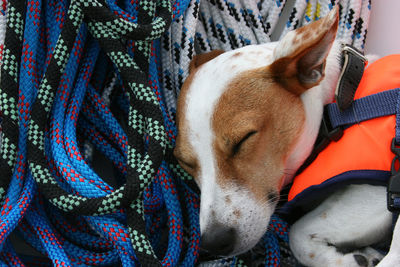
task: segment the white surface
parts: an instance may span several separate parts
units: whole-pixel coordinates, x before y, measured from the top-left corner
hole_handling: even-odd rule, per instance
[[[372,0],[372,7],[367,36],[365,54],[376,54],[382,57],[383,56],[390,54],[400,53],[400,0]]]

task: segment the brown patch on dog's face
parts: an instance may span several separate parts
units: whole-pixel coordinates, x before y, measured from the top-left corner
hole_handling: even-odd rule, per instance
[[[240,75],[229,85],[227,90],[221,97],[214,112],[212,124],[215,136],[213,145],[215,152],[218,168],[217,181],[222,187],[233,182],[251,191],[261,203],[267,202],[270,192],[278,191],[280,182],[284,175],[284,162],[290,151],[291,146],[301,133],[305,117],[304,110],[300,98],[286,90],[271,77],[269,77],[265,67],[259,69],[248,71]]]

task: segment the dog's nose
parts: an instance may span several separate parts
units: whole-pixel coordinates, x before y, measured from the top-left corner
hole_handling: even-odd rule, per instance
[[[201,247],[206,250],[210,253],[216,255],[223,256],[227,256],[233,251],[235,243],[236,236],[236,232],[234,228],[224,226],[220,224],[214,224],[209,227],[205,233],[201,237]]]

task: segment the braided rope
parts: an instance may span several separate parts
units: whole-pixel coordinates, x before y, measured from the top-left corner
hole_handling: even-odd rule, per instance
[[[267,30],[267,34],[270,39],[273,30],[278,22],[278,19],[286,2],[285,0],[280,0],[282,1],[278,1],[272,2],[273,6],[269,11],[268,16],[264,15],[263,14],[263,18],[267,18],[265,20],[265,27]]]
[[[247,45],[270,41],[286,1],[193,0],[157,1],[121,0],[34,0],[30,1],[2,0],[0,10],[0,52],[2,52],[0,84],[1,135],[0,160],[0,264],[16,266],[161,266],[194,266],[199,257],[200,233],[198,220],[199,200],[197,189],[193,181],[174,160],[172,153],[177,132],[174,122],[176,98],[187,74],[190,61],[194,54],[222,48],[228,50]],[[311,1],[311,21],[320,18],[337,3],[342,4],[342,38],[363,48],[370,9],[370,1],[321,1]],[[277,266],[285,257],[282,253],[289,250],[287,243],[288,226],[278,217],[273,217],[268,231],[258,246],[259,254],[249,257],[267,266]],[[297,1],[284,31],[298,27],[304,20],[305,1]],[[9,237],[12,232],[34,248],[42,257],[22,255],[14,246]],[[216,265],[247,266],[248,254],[211,263]],[[114,173],[105,173],[95,160],[101,154]]]
[[[1,65],[3,56],[4,44],[5,35],[6,29],[7,9],[7,4],[6,0],[1,0],[0,3],[0,67]],[[0,145],[1,143],[1,136],[0,138]],[[0,72],[0,76],[1,78],[1,74]],[[1,127],[0,130],[1,132]],[[1,124],[1,120],[0,122]]]
[[[306,25],[314,21],[315,19],[315,13],[317,6],[317,0],[307,0],[306,3],[306,8],[303,21],[303,25]]]
[[[306,0],[296,0],[294,6],[286,23],[284,30],[281,32],[280,39],[290,31],[295,29],[301,26],[301,22],[302,18],[304,15],[307,3]]]
[[[279,20],[281,12],[287,1],[262,1],[258,2],[250,1],[244,5],[240,0],[224,1],[220,0],[210,1],[206,0],[201,2],[198,9],[198,1],[191,1],[189,5],[197,7],[186,14],[184,18],[173,22],[169,33],[163,36],[163,45],[161,50],[163,62],[163,80],[165,87],[165,95],[169,113],[174,117],[177,97],[183,80],[187,77],[188,63],[195,53],[203,53],[214,49],[231,50],[245,45],[268,42]],[[289,31],[312,22],[326,15],[338,3],[340,7],[340,24],[337,38],[343,42],[354,46],[363,51],[371,4],[366,0],[341,0],[296,0],[284,28],[280,34],[280,39]],[[194,52],[192,41],[188,45],[181,41],[182,32],[185,33],[185,38],[189,40],[195,40],[194,46],[196,50]],[[193,21],[197,21],[196,32],[192,30]]]
[[[355,25],[353,41],[353,45],[359,49],[364,50],[369,19],[371,7],[371,0],[367,0],[369,1],[363,1],[362,3],[360,15],[357,19]]]
[[[4,40],[6,35],[7,19],[7,4],[6,0],[0,0],[0,69],[3,62]],[[1,154],[2,132],[2,110],[0,107],[0,154]],[[4,191],[4,186],[6,183],[2,182],[4,183],[0,183],[0,200],[2,200],[5,192]],[[0,80],[1,78],[1,70],[0,72]]]

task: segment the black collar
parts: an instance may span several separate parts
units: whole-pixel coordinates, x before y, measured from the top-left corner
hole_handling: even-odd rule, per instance
[[[335,94],[337,103],[340,109],[343,110],[349,107],[353,101],[356,90],[360,82],[364,72],[364,68],[367,62],[366,57],[359,51],[355,48],[349,45],[342,45],[342,69],[336,89]]]

